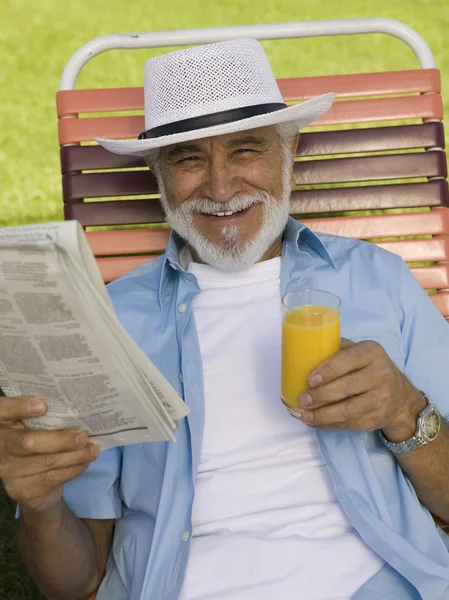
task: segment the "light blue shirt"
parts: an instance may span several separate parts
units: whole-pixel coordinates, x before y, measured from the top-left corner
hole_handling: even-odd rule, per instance
[[[176,442],[138,444],[103,452],[84,474],[65,486],[65,499],[75,514],[82,518],[117,519],[113,543],[105,577],[98,593],[98,600],[175,600],[179,597],[187,562],[192,528],[191,517],[196,473],[200,458],[204,420],[204,400],[201,359],[191,301],[200,290],[194,275],[184,271],[179,261],[180,239],[172,234],[165,254],[145,264],[109,286],[109,291],[120,321],[190,407],[191,412],[176,431]],[[354,341],[375,340],[382,344],[391,358],[419,390],[425,391],[438,407],[445,420],[449,418],[449,326],[400,258],[371,244],[340,237],[314,233],[291,218],[285,231],[281,267],[281,295],[305,286],[332,292],[341,298],[342,336]],[[419,502],[413,488],[394,457],[383,445],[376,432],[336,431],[317,431],[318,441],[343,509],[362,538],[387,564],[355,594],[354,599],[429,600],[449,599],[449,559],[445,534],[436,528],[430,514]]]

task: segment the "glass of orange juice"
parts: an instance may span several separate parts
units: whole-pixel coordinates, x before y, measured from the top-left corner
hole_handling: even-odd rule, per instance
[[[340,299],[331,293],[312,289],[306,289],[290,293],[283,297],[284,313],[282,328],[281,398],[292,416],[300,417],[302,410],[299,404],[299,395],[310,387],[307,380],[314,368],[340,350]]]

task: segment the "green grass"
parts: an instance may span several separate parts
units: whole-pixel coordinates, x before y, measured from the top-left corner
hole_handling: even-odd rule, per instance
[[[449,106],[449,13],[446,0],[281,0],[277,2],[264,0],[167,0],[163,3],[151,0],[79,0],[70,2],[58,0],[0,0],[0,226],[62,219],[62,210],[55,111],[55,95],[64,64],[76,49],[92,38],[109,33],[308,20],[353,17],[388,17],[405,22],[421,34],[428,42],[443,74],[443,90],[446,110]],[[410,49],[401,42],[387,36],[377,35],[301,40],[268,41],[264,44],[276,75],[282,77],[415,68],[418,64]],[[31,600],[41,598],[25,573],[14,549],[13,505],[0,490],[0,600]],[[142,85],[142,64],[153,51],[135,50],[109,52],[95,58],[82,72],[78,87]]]

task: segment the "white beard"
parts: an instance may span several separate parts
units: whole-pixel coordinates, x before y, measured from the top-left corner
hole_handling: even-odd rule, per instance
[[[285,161],[282,176],[282,194],[280,199],[275,199],[262,190],[246,194],[237,194],[228,201],[220,202],[205,198],[184,202],[173,210],[169,205],[161,176],[157,177],[161,194],[161,203],[165,212],[167,222],[196,252],[200,260],[204,263],[229,271],[243,270],[260,261],[264,254],[277,239],[281,237],[288,219],[290,206],[290,163]],[[239,224],[223,225],[221,229],[221,240],[217,242],[211,242],[193,225],[193,216],[198,213],[233,212],[245,209],[260,202],[263,206],[262,225],[249,241],[245,242],[241,240]]]

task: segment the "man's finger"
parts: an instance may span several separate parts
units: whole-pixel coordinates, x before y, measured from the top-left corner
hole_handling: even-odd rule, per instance
[[[24,418],[34,417],[43,415],[46,411],[46,403],[37,397],[24,396],[10,397],[4,396],[6,397],[0,397],[0,422],[6,423]]]
[[[355,342],[352,341],[346,338],[341,338],[340,346],[342,350],[343,349],[355,345]]]
[[[98,457],[100,452],[97,444],[90,443],[84,449],[68,452],[63,452],[51,454],[39,454],[27,457],[16,458],[11,461],[4,473],[4,478],[13,477],[27,477],[33,475],[42,474],[51,470],[73,467],[89,463],[93,461]]]
[[[333,356],[316,367],[309,376],[308,381],[311,388],[323,385],[354,371],[364,368],[379,357],[381,353],[386,354],[381,345],[373,341],[364,341],[356,344],[349,345],[338,352]]]
[[[6,453],[18,457],[39,454],[50,454],[71,451],[83,448],[88,444],[89,440],[88,434],[85,431],[79,430],[39,431],[26,429],[22,430],[10,430],[5,437]]]
[[[29,503],[34,500],[39,499],[55,490],[59,487],[83,473],[89,467],[90,463],[85,463],[87,464],[52,470],[44,474],[39,474],[26,477],[7,480],[5,484],[5,490],[9,496],[20,504]]]
[[[314,427],[322,427],[327,426],[334,429],[371,429],[370,424],[374,430],[376,425],[370,416],[374,419],[376,408],[375,396],[371,393],[364,393],[347,399],[340,402],[317,408],[318,409],[304,411],[301,416],[303,422]]]
[[[352,372],[337,378],[327,383],[308,390],[299,396],[299,405],[304,408],[316,408],[336,402],[340,402],[344,399],[370,391],[378,384],[378,372],[373,363],[366,367]]]

